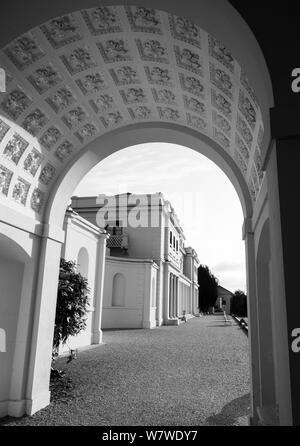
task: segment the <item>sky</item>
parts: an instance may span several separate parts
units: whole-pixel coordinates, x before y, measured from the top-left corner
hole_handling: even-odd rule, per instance
[[[134,146],[121,150],[104,159],[85,176],[74,192],[75,196],[90,196],[102,194],[112,195],[126,192],[137,193],[149,193],[162,192],[165,198],[170,201],[179,219],[186,238],[186,246],[191,246],[196,250],[201,264],[208,265],[213,274],[218,278],[220,285],[232,291],[239,289],[246,291],[245,247],[242,237],[243,214],[238,196],[232,184],[223,171],[207,158],[193,150],[173,144],[161,143],[150,143]]]

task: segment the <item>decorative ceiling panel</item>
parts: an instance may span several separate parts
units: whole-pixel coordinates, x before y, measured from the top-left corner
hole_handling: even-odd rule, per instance
[[[0,111],[0,196],[10,199],[28,211],[39,213],[56,176],[73,155],[93,139],[112,129],[137,122],[161,121],[172,122],[194,129],[212,138],[220,147],[231,155],[244,176],[253,200],[257,197],[263,177],[260,148],[264,129],[258,101],[246,75],[226,47],[198,26],[186,19],[160,11],[136,6],[115,6],[111,7],[97,7],[56,18],[19,37],[2,50],[0,56],[0,65],[7,68],[7,93],[1,96]]]

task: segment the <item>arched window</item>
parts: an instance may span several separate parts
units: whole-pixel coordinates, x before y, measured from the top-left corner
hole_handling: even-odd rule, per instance
[[[125,279],[124,275],[120,273],[116,273],[113,278],[112,291],[112,306],[117,307],[124,307],[125,305],[126,280]]]
[[[87,249],[84,247],[82,247],[79,251],[77,259],[78,268],[78,272],[84,277],[87,279],[88,279],[89,267],[89,257]]]

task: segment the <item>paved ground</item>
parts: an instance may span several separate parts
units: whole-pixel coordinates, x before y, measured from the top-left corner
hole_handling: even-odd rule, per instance
[[[104,333],[105,345],[80,352],[77,360],[70,363],[66,368],[68,375],[72,380],[72,386],[66,394],[59,392],[50,406],[31,417],[27,417],[17,420],[6,418],[2,424],[7,425],[138,425],[146,426],[193,425],[246,425],[249,411],[249,389],[247,335],[234,323],[225,325],[223,315],[191,319],[178,327],[162,327],[152,330],[130,330],[108,331]],[[66,358],[59,361],[65,367]]]

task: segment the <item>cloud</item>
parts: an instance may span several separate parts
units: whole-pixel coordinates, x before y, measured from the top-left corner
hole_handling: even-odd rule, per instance
[[[243,221],[241,206],[236,192],[226,175],[211,161],[193,150],[170,144],[150,144],[136,146],[119,151],[106,158],[87,174],[75,191],[73,195],[97,195],[101,193],[114,194],[126,192],[139,193],[154,193],[160,191],[173,205],[185,232],[187,245],[194,247],[197,252],[201,263],[208,264],[210,268],[219,279],[222,285],[229,289],[245,288],[245,254],[244,243],[241,239],[241,229]]]
[[[229,260],[228,262],[222,262],[215,265],[212,267],[216,270],[224,272],[231,271],[229,272],[235,271],[239,271],[244,270],[245,266],[246,265],[242,262],[234,262]]]

